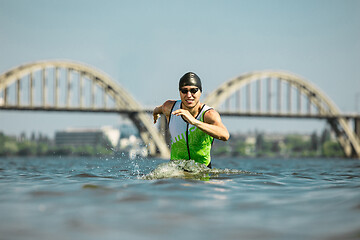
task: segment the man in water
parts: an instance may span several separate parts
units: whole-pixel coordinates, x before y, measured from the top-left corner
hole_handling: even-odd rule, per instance
[[[229,139],[230,135],[227,129],[223,124],[219,113],[212,108],[200,102],[200,98],[202,91],[202,86],[200,78],[194,73],[188,72],[180,79],[179,83],[180,101],[168,100],[161,105],[156,107],[153,112],[154,122],[155,124],[160,115],[158,114],[164,114],[167,120],[171,137],[171,160],[192,160],[205,165],[211,168],[211,161],[210,152],[213,141],[214,138],[225,141]]]

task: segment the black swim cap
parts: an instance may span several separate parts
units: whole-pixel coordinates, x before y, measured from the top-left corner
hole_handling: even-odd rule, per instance
[[[187,86],[195,86],[199,88],[202,93],[202,86],[200,78],[194,73],[193,72],[189,72],[185,74],[180,78],[179,85],[179,89],[180,91],[182,87]]]

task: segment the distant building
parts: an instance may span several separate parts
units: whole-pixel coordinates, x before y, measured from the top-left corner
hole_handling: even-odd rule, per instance
[[[99,129],[67,129],[63,131],[59,131],[55,133],[55,144],[61,146],[68,145],[75,146],[86,146],[84,145],[97,146],[97,145],[106,146],[111,145],[111,147],[117,147],[119,142],[120,135],[120,131],[118,129],[107,126]]]
[[[72,146],[76,147],[83,146],[95,146],[102,145],[100,146],[112,147],[115,152],[121,156],[128,157],[131,159],[138,157],[148,157],[148,149],[144,145],[142,140],[139,136],[138,131],[134,125],[130,124],[123,124],[116,128],[107,126],[95,129],[67,129],[63,131],[59,131],[55,133],[55,144],[59,146]]]

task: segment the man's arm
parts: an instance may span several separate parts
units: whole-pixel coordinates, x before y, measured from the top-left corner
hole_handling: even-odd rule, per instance
[[[172,107],[176,101],[172,100],[168,100],[163,104],[154,108],[153,113],[154,124],[155,124],[160,116],[160,114],[164,114],[166,117],[168,121]]]
[[[207,111],[204,116],[204,124],[207,124],[204,127],[203,131],[207,132],[207,133],[215,138],[223,141],[227,141],[230,137],[230,135],[227,129],[223,123],[222,122],[220,115],[216,110],[212,109],[208,111]]]
[[[215,138],[223,141],[227,141],[230,137],[230,135],[227,129],[222,122],[220,115],[216,110],[212,109],[211,109],[205,113],[204,118],[204,122],[199,121],[195,124],[194,125],[211,136]]]
[[[180,109],[176,111],[172,114],[183,116],[186,121],[193,125],[197,127],[209,135],[217,139],[221,140],[226,141],[229,139],[230,135],[227,129],[223,124],[221,120],[221,118],[218,112],[213,109],[208,110],[205,114],[204,117],[204,122],[202,122],[196,119],[191,115],[189,111],[182,109]]]

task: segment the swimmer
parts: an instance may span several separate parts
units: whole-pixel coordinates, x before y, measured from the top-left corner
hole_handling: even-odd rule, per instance
[[[165,115],[168,124],[171,137],[171,160],[192,160],[205,165],[211,168],[211,158],[210,154],[211,148],[214,138],[224,141],[228,140],[230,136],[228,131],[222,122],[220,115],[217,111],[203,103],[200,102],[200,97],[202,93],[202,86],[200,78],[194,72],[189,72],[180,78],[179,87],[180,100],[167,100],[161,105],[154,108],[153,113],[154,124],[161,114]]]

